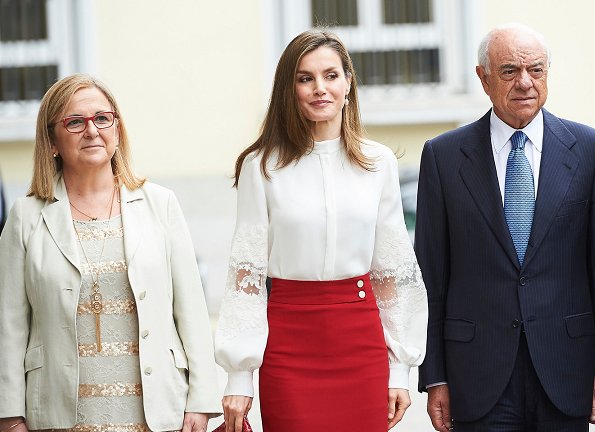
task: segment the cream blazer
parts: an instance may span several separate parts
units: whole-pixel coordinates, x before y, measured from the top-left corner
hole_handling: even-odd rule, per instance
[[[30,429],[69,428],[75,426],[78,389],[78,352],[75,320],[81,284],[80,262],[67,194],[60,175],[55,182],[56,201],[48,202],[32,197],[20,198],[13,206],[0,240],[0,417],[24,416]],[[138,341],[145,416],[150,430],[181,430],[185,411],[219,414],[221,410],[219,388],[217,384],[210,323],[190,235],[177,200],[171,191],[147,182],[143,187],[133,191],[121,188],[121,211],[124,230],[124,246],[130,284],[136,301],[140,333],[148,330],[148,336]]]

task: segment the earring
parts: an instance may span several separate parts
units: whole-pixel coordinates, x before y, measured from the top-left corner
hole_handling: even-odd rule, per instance
[[[350,105],[349,104],[349,100],[347,96],[345,98],[344,106]]]
[[[53,153],[53,157],[55,158],[59,155],[57,153]]]

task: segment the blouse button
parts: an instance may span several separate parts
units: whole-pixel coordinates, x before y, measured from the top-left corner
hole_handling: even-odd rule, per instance
[[[150,367],[146,367],[144,371],[145,375],[151,375],[152,373],[152,368]]]
[[[139,299],[142,300],[144,300],[146,296],[146,291],[142,291],[139,295]]]
[[[361,290],[360,292],[359,290],[358,296],[363,299],[363,297],[364,299],[366,295],[365,291]]]
[[[142,338],[145,339],[149,336],[149,332],[148,330],[144,330],[141,335]]]
[[[357,283],[357,287],[362,288],[364,285],[364,281],[362,280],[358,280]]]

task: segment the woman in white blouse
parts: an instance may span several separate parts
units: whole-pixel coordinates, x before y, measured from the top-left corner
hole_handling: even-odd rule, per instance
[[[235,185],[238,189],[237,222],[232,248],[228,278],[216,336],[216,360],[229,374],[223,402],[227,432],[241,432],[242,419],[251,407],[253,392],[253,371],[260,368],[259,378],[262,420],[265,432],[321,431],[326,430],[380,432],[397,424],[410,404],[408,378],[410,367],[419,365],[424,358],[427,320],[427,295],[404,223],[398,177],[397,159],[387,147],[362,138],[354,69],[344,45],[333,33],[309,30],[297,36],[285,49],[277,67],[271,99],[259,139],[242,153],[236,162]],[[270,299],[265,286],[267,275],[273,279]]]

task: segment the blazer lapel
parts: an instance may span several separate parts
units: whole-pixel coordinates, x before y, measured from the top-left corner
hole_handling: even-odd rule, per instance
[[[461,165],[459,172],[463,181],[481,213],[500,244],[515,266],[519,267],[518,259],[505,218],[491,144],[490,129],[490,111],[477,122],[474,132],[465,143],[461,143],[461,151],[465,154],[466,158]]]
[[[78,251],[73,225],[69,202],[62,176],[58,176],[55,180],[54,188],[56,201],[47,205],[42,209],[41,213],[50,234],[63,255],[80,271]]]
[[[543,110],[544,120],[544,131],[539,180],[532,230],[526,255],[524,265],[528,264],[543,240],[563,201],[579,164],[578,158],[571,150],[572,146],[576,143],[576,139],[560,120],[545,110]]]
[[[121,206],[122,220],[124,231],[124,246],[126,262],[129,268],[140,245],[141,244],[144,230],[145,222],[143,214],[144,204],[144,196],[140,189],[132,191],[123,186],[121,188]]]

